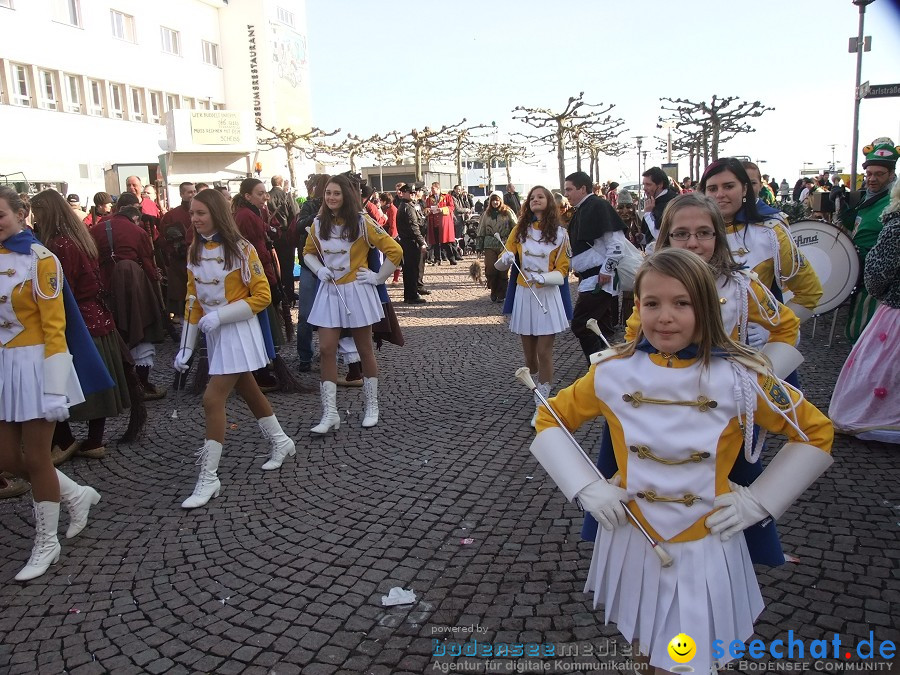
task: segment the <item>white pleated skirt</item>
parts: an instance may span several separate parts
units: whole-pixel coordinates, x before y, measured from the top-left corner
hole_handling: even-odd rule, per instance
[[[728,646],[732,640],[748,641],[754,633],[753,623],[765,608],[743,535],[735,536],[723,543],[716,534],[691,542],[663,544],[674,560],[673,566],[664,569],[640,531],[629,523],[610,532],[599,528],[585,590],[594,595],[594,607],[604,606],[606,623],[614,622],[627,642],[638,641],[641,654],[649,655],[651,665],[671,671],[676,665],[667,652],[668,643],[681,632],[688,634],[696,644],[697,653],[690,663],[696,673],[707,673],[714,662],[720,667],[729,661]],[[712,650],[713,640],[722,640],[724,656],[714,660]]]
[[[354,281],[338,285],[344,301],[339,296],[334,284],[330,282],[319,282],[318,290],[307,322],[315,326],[329,328],[355,328],[374,325],[384,318],[383,308],[375,286]],[[347,315],[347,308],[351,310]]]
[[[254,371],[264,367],[268,362],[264,339],[257,315],[247,320],[223,324],[216,330],[206,334],[210,375],[234,374]]]
[[[45,345],[38,345],[8,348],[0,348],[0,421],[11,422],[23,422],[43,418],[43,366]],[[70,407],[84,402],[85,400],[74,366],[71,366],[66,393]]]
[[[532,336],[557,334],[568,329],[570,323],[566,317],[560,293],[559,286],[533,286],[535,293],[548,311],[544,313],[531,291],[527,287],[517,286],[510,318],[510,329],[513,333]]]

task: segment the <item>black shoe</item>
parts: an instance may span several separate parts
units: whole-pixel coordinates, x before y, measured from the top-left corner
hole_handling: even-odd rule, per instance
[[[431,291],[426,289],[420,289],[422,290],[417,290],[418,295],[430,295],[431,293]]]
[[[302,361],[298,363],[298,372],[310,372],[311,370],[311,363],[309,362],[302,362]]]
[[[458,263],[456,259],[451,258],[449,261],[449,264],[452,265],[457,265]]]
[[[497,302],[497,298],[495,294],[491,293],[490,298],[491,302]]]
[[[428,301],[424,298],[419,297],[413,300],[404,300],[405,305],[406,304],[424,304]]]

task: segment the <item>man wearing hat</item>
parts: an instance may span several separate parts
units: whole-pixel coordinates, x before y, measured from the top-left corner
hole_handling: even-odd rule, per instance
[[[81,222],[89,215],[85,211],[81,209],[80,202],[80,198],[78,194],[72,193],[67,196],[67,202],[74,212],[78,217]]]
[[[408,304],[422,304],[427,301],[419,295],[423,291],[419,285],[419,274],[422,254],[428,247],[422,233],[422,216],[412,203],[414,188],[408,184],[403,184],[396,189],[399,200],[396,220],[399,242],[403,250],[403,264],[404,302]]]
[[[860,258],[860,269],[864,269],[866,256],[875,243],[882,228],[880,216],[889,203],[891,190],[896,177],[895,171],[900,149],[890,138],[880,137],[862,149],[865,159],[862,165],[865,172],[866,189],[851,194],[841,214],[841,223],[852,231],[853,241]],[[860,284],[851,299],[851,309],[846,328],[846,335],[851,344],[855,343],[875,312],[878,301],[869,296],[864,284]]]

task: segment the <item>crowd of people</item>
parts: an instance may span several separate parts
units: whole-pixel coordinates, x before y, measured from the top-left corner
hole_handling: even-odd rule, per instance
[[[42,575],[61,555],[57,533],[61,503],[71,516],[67,538],[80,533],[101,496],[93,487],[78,485],[53,466],[75,452],[90,459],[105,456],[105,420],[132,411],[124,442],[136,438],[146,417],[144,402],[167,394],[149,381],[157,344],[168,334],[180,342],[173,368],[202,371],[205,431],[196,486],[181,507],[200,508],[221,491],[217,470],[226,441],[225,400],[234,389],[249,406],[271,453],[261,470],[278,470],[298,446],[284,431],[264,391],[270,386],[290,387],[291,376],[277,354],[295,330],[299,371],[311,371],[317,330],[322,414],[311,434],[339,432],[337,386],[362,386],[365,402],[363,429],[379,424],[378,373],[374,342],[404,343],[385,284],[403,277],[403,302],[426,304],[425,267],[462,261],[467,237],[483,263],[490,300],[502,304],[535,383],[532,452],[568,498],[577,498],[588,513],[584,535],[595,542],[587,589],[651,666],[673,668],[665,641],[689,624],[702,660],[713,666],[712,641],[749,638],[764,604],[750,562],[784,562],[773,520],[783,513],[831,463],[832,423],[804,398],[798,377],[800,324],[815,314],[823,285],[791,237],[790,224],[775,204],[774,184],[751,163],[725,157],[708,165],[698,184],[673,182],[656,166],[643,173],[643,208],[614,182],[597,186],[584,171],[570,174],[559,192],[535,185],[522,200],[513,187],[491,194],[481,210],[460,185],[449,192],[400,182],[391,193],[376,191],[354,174],[310,176],[307,199],[298,206],[274,176],[270,190],[257,178],[244,179],[236,193],[187,182],[179,186],[181,203],[164,213],[152,192],[131,176],[117,201],[100,191],[88,213],[51,189],[24,200],[8,187],[0,192],[0,327],[0,460],[6,496],[32,489],[36,533],[31,557],[15,579],[23,581]],[[900,191],[895,173],[899,150],[888,138],[865,147],[866,188],[862,193],[842,192],[836,202],[860,254],[865,280],[852,298],[848,337],[855,345],[841,375],[829,411],[839,430],[897,444],[898,330],[900,326]],[[583,352],[588,372],[552,397],[556,337],[571,330]],[[608,420],[594,466],[567,433],[599,414]],[[760,460],[766,430],[789,438],[767,467]],[[77,441],[68,420],[87,422],[87,438]],[[626,341],[610,347],[623,321]],[[338,378],[339,358],[349,366],[346,378]],[[569,283],[571,274],[578,284],[574,305]],[[301,269],[299,287],[294,276],[295,257]],[[659,540],[668,553],[653,555]]]

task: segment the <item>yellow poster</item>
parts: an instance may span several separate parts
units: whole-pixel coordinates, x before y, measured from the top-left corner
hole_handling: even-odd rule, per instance
[[[241,135],[241,121],[239,112],[229,111],[191,111],[190,119],[192,143],[196,145],[240,145],[242,140]]]

